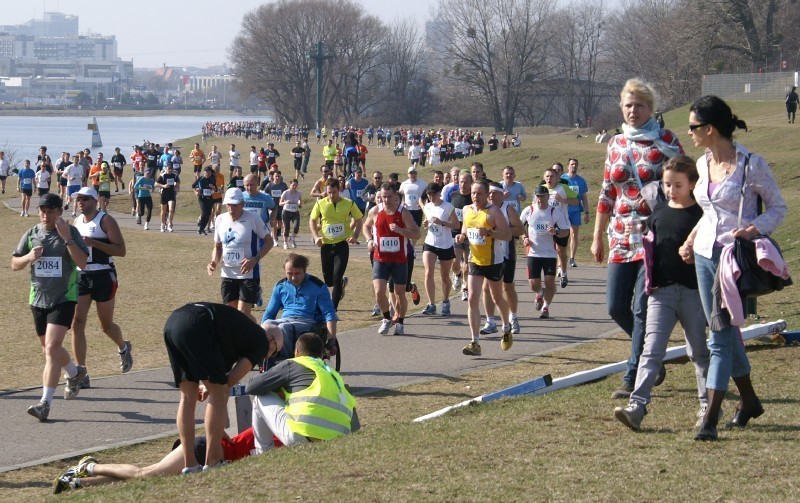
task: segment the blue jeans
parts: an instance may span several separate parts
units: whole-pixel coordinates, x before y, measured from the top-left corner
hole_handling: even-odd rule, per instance
[[[273,320],[269,320],[266,322],[279,326],[283,334],[283,347],[276,356],[281,360],[293,358],[297,339],[304,333],[312,330],[319,324],[314,320],[309,318],[295,317],[290,317]]]
[[[739,328],[731,326],[721,331],[710,331],[708,346],[710,354],[710,361],[707,380],[707,388],[722,391],[727,391],[730,377],[739,377],[749,374],[751,370],[750,363],[745,351]],[[712,302],[712,289],[721,251],[721,248],[714,248],[711,259],[695,254],[695,266],[701,300],[706,318],[710,325]]]
[[[635,384],[638,365],[643,348],[645,336],[647,304],[647,298],[645,291],[644,261],[625,263],[608,263],[607,288],[607,309],[610,316],[624,332],[631,336],[631,351],[623,381],[631,386]]]

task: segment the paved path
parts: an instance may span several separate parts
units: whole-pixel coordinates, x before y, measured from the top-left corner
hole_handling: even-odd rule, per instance
[[[521,335],[515,336],[513,346],[507,353],[501,350],[497,334],[482,339],[483,357],[462,356],[461,349],[469,340],[466,315],[466,303],[452,299],[453,314],[449,317],[414,315],[406,319],[406,336],[377,336],[378,322],[369,327],[340,334],[342,348],[342,372],[346,381],[358,394],[465,373],[474,370],[509,364],[523,358],[603,337],[618,330],[608,317],[605,308],[605,267],[583,266],[569,271],[570,285],[556,294],[551,320],[539,320],[533,306],[534,298],[528,287],[522,261],[519,261],[516,283],[520,298]],[[25,409],[41,397],[41,387],[0,395],[0,429],[8,440],[0,454],[0,472],[16,468],[96,451],[112,446],[130,444],[175,433],[175,415],[178,398],[169,369],[161,368],[102,378],[92,378],[92,389],[82,390],[77,400],[67,401],[60,398],[64,390],[58,388],[50,421],[41,424],[26,414]],[[115,215],[123,227],[137,227],[131,216]],[[175,232],[194,232],[194,226],[182,223]],[[347,293],[352,296],[356,290],[352,284]],[[311,248],[310,244],[301,243],[301,248]],[[371,299],[364,308],[372,308]]]

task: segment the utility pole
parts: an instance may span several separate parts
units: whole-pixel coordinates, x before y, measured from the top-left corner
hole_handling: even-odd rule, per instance
[[[316,66],[316,82],[317,86],[316,95],[316,128],[320,128],[321,126],[322,91],[323,65],[325,59],[334,59],[333,55],[324,54],[323,42],[319,41],[316,46],[316,52],[312,53],[313,49],[307,53],[309,58],[315,60]]]

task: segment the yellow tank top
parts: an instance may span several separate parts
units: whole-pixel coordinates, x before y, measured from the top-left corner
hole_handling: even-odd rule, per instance
[[[494,238],[487,236],[481,236],[479,232],[480,227],[489,230],[493,227],[487,223],[488,209],[481,210],[476,212],[471,205],[464,207],[463,216],[470,248],[470,262],[480,266],[488,266],[502,262],[502,256],[498,261],[495,252],[495,242]]]

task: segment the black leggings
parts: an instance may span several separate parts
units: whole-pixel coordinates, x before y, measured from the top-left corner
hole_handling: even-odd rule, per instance
[[[282,215],[283,227],[283,236],[287,238],[290,234],[290,225],[294,222],[293,234],[297,234],[299,230],[300,220],[300,212],[288,212],[284,210]]]
[[[209,198],[199,198],[199,203],[201,210],[201,217],[199,222],[198,227],[201,231],[205,229],[210,219],[211,211],[213,207],[213,199]]]
[[[324,281],[328,287],[333,287],[332,296],[334,306],[338,311],[338,306],[342,296],[343,278],[349,259],[349,245],[345,240],[335,244],[324,244],[321,249],[321,261]]]
[[[146,222],[150,222],[151,219],[153,206],[152,197],[139,197],[138,200],[139,204],[138,209],[138,214],[141,218],[144,214],[145,207],[147,209]]]

